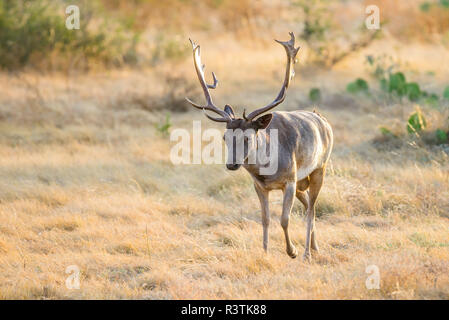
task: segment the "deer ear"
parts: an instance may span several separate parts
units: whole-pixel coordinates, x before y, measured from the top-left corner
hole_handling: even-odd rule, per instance
[[[232,119],[235,119],[235,115],[233,110],[231,106],[229,105],[225,105],[224,110],[227,114],[229,114]]]
[[[256,130],[263,129],[265,129],[270,123],[272,119],[273,115],[271,113],[262,116],[253,121],[253,125]]]

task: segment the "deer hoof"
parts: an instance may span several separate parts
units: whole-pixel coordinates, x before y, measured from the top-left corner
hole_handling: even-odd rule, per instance
[[[298,254],[298,249],[297,251],[296,247],[294,247],[290,250],[292,251],[287,250],[287,254],[293,259],[295,259],[296,258]]]
[[[305,252],[303,256],[303,261],[306,262],[311,262],[312,258],[311,260],[311,254],[309,252]]]

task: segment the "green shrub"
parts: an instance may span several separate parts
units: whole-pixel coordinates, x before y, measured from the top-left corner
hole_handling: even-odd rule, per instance
[[[356,94],[361,92],[366,93],[368,92],[369,88],[368,83],[364,80],[360,78],[358,78],[353,82],[349,83],[346,88],[346,89],[349,93]]]
[[[443,144],[448,142],[448,134],[444,131],[441,129],[437,129],[435,132],[436,138],[438,143]]]
[[[397,138],[397,135],[392,132],[389,128],[385,127],[380,127],[379,129],[382,135],[383,136],[389,138],[394,137],[392,138]]]
[[[426,12],[428,12],[429,11],[431,7],[431,3],[427,2],[425,2],[421,4],[420,7],[421,11]]]
[[[378,74],[382,76],[379,80],[379,85],[381,90],[388,93],[393,94],[401,98],[406,97],[411,101],[417,101],[421,100],[425,103],[434,107],[437,107],[439,103],[439,99],[438,95],[433,93],[431,94],[421,89],[418,83],[414,82],[407,82],[405,75],[401,72],[390,73],[382,71]],[[449,100],[449,86],[445,91],[443,95],[447,94]],[[388,73],[388,77],[386,76]]]
[[[438,95],[434,93],[430,94],[428,92],[424,91],[423,90],[422,95],[423,101],[427,104],[433,107],[438,107],[439,103],[439,99]]]
[[[317,102],[321,100],[321,93],[320,89],[316,88],[312,88],[309,92],[309,97],[310,101],[315,102]]]
[[[449,0],[439,0],[438,3],[424,2],[421,5],[420,3],[420,7],[421,11],[425,12],[429,12],[432,7],[436,7],[438,6],[443,8],[444,9],[449,9]]]
[[[72,1],[83,9],[81,13],[79,30],[70,30],[66,28],[65,21],[66,17],[64,8],[67,4],[63,2],[42,0],[38,1],[28,0],[1,0],[0,5],[0,68],[11,70],[20,69],[28,65],[36,67],[45,64],[51,64],[53,68],[58,63],[62,66],[71,66],[76,67],[76,63],[83,63],[86,68],[92,58],[105,63],[118,65],[124,62],[127,55],[135,46],[137,38],[132,34],[126,35],[125,28],[117,22],[111,23],[102,14],[101,8],[97,1]],[[95,17],[95,27],[91,26],[91,17]]]
[[[368,66],[368,70],[372,76],[376,79],[383,80],[396,70],[400,66],[396,63],[395,63],[392,57],[385,54],[377,56],[372,56],[370,55],[366,56],[366,62]]]
[[[427,124],[425,119],[420,109],[418,108],[415,112],[411,114],[408,120],[407,125],[407,131],[411,134],[417,134],[426,128]]]
[[[406,92],[407,96],[410,101],[416,101],[420,99],[421,95],[421,91],[419,86],[417,83],[413,82],[414,83],[407,83],[406,86]]]
[[[166,115],[165,121],[160,123],[158,123],[155,125],[156,129],[161,135],[166,136],[169,134],[169,130],[172,125],[171,120],[170,114],[168,112]]]
[[[384,78],[381,78],[379,82],[381,90],[385,92],[388,92],[389,85],[388,81]]]
[[[404,74],[401,72],[397,72],[393,74],[390,74],[389,79],[388,91],[391,93],[395,92],[400,98],[406,94],[406,80]]]
[[[448,100],[449,100],[449,86],[448,86],[444,89],[443,96],[444,98]]]

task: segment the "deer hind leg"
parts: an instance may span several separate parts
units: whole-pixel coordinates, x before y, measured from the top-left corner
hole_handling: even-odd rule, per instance
[[[309,189],[310,182],[309,177],[308,177],[297,182],[296,196],[304,206],[305,211],[303,211],[307,214],[308,213],[309,201],[309,192],[305,189]],[[311,249],[316,250],[314,251],[319,251],[319,248],[316,241],[316,237],[314,229],[312,229],[311,238]]]
[[[286,242],[286,250],[288,255],[292,258],[296,258],[298,253],[296,247],[291,243],[288,232],[289,216],[293,205],[296,188],[296,183],[294,182],[292,183],[287,183],[283,191],[284,194],[283,199],[283,204],[281,220],[281,225],[284,231],[285,238]]]
[[[324,177],[325,169],[321,168],[322,169],[317,169],[309,176],[310,180],[309,191],[309,206],[307,212],[307,224],[306,239],[304,257],[305,260],[309,260],[311,257],[310,250],[311,248],[318,251],[318,246],[316,242],[315,219],[315,205],[317,198],[322,186]]]
[[[307,191],[306,191],[309,186],[309,179],[308,177],[297,182],[296,187],[296,196],[301,203],[303,204],[305,212],[307,212],[309,205],[309,196]]]
[[[255,183],[255,189],[260,201],[262,213],[263,238],[263,247],[265,251],[266,253],[268,249],[268,231],[270,219],[269,210],[269,195],[268,191],[262,189],[258,186]]]

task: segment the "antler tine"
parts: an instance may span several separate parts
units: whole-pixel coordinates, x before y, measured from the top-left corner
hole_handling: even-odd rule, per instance
[[[214,84],[207,84],[205,80],[204,73],[204,66],[201,62],[200,51],[200,46],[196,44],[193,40],[189,39],[191,43],[193,51],[194,66],[207,103],[205,106],[200,105],[192,101],[186,97],[186,100],[193,106],[204,111],[207,110],[214,112],[220,115],[223,118],[217,118],[209,116],[206,114],[208,118],[214,121],[225,122],[231,121],[230,117],[225,111],[221,110],[214,105],[212,98],[210,94],[209,89],[215,89],[218,84],[218,80],[214,72],[212,73]]]
[[[213,79],[214,83],[213,85],[209,85],[208,83],[207,87],[210,89],[216,89],[216,88],[218,84],[218,78],[217,80],[216,76],[214,72],[212,72]]]
[[[207,114],[204,108],[203,107],[203,112],[206,117],[213,121],[220,122],[227,122],[230,121],[226,118],[223,118],[213,117]]]
[[[284,101],[286,94],[286,90],[289,86],[290,82],[294,75],[294,71],[293,66],[296,62],[295,58],[300,47],[296,48],[294,47],[295,43],[295,37],[293,32],[289,32],[290,36],[291,37],[289,41],[284,41],[274,40],[281,44],[285,49],[287,56],[286,71],[284,81],[281,89],[278,95],[271,103],[264,107],[258,109],[252,112],[246,117],[247,121],[251,121],[252,120],[259,115],[270,110],[278,105]]]

